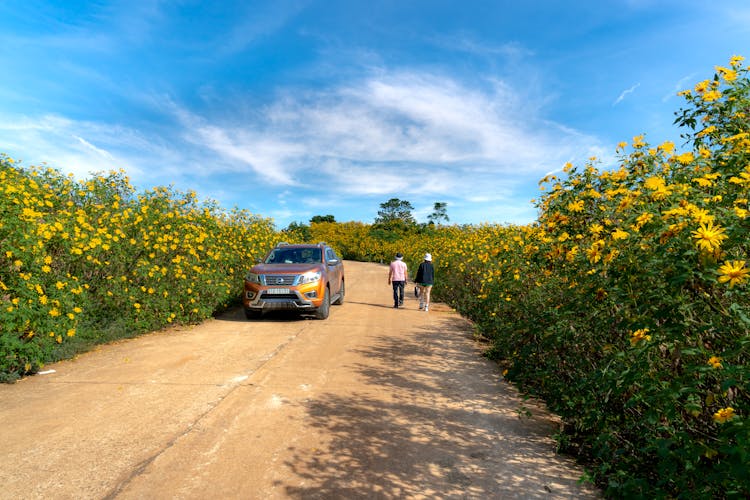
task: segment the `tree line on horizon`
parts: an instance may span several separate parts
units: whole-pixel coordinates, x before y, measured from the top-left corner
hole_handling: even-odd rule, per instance
[[[390,241],[407,232],[417,231],[451,221],[447,212],[447,202],[434,202],[432,211],[427,217],[428,222],[419,224],[413,214],[414,207],[409,201],[396,198],[392,198],[385,202],[381,203],[374,222],[371,226],[371,235],[381,240]],[[311,217],[308,224],[301,222],[291,222],[282,232],[294,239],[309,241],[312,237],[310,225],[324,223],[337,223],[334,215],[329,214],[325,215],[315,215]]]

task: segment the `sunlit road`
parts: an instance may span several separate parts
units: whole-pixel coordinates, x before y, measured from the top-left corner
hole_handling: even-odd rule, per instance
[[[239,310],[197,326],[104,346],[77,359],[48,366],[54,373],[27,378],[13,385],[0,385],[0,498],[251,498],[587,498],[597,493],[576,483],[582,471],[570,460],[555,455],[551,438],[555,423],[541,408],[522,400],[501,378],[496,366],[480,356],[470,325],[447,307],[436,303],[427,314],[418,310],[416,300],[409,296],[405,309],[392,310],[385,266],[347,261],[347,297],[343,306],[333,306],[328,320],[322,321],[279,315],[248,322]],[[533,418],[518,418],[521,405],[533,412]]]

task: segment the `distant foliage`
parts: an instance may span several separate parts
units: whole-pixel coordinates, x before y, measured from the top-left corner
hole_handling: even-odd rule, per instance
[[[194,323],[210,317],[213,312],[236,301],[247,265],[277,240],[271,221],[240,211],[224,212],[211,203],[199,203],[193,193],[180,194],[168,188],[157,188],[137,195],[122,173],[100,174],[82,183],[51,169],[23,168],[6,156],[0,156],[0,380],[8,381],[42,368],[48,362],[65,357],[94,344],[161,328],[174,323]]]

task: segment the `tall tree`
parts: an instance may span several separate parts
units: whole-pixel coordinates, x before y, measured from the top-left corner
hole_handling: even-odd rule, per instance
[[[447,202],[434,202],[433,212],[428,216],[428,221],[431,223],[438,224],[442,221],[449,222],[449,218],[447,214]]]
[[[416,225],[416,221],[411,213],[414,209],[410,202],[396,198],[392,198],[386,202],[380,204],[380,209],[378,212],[378,216],[375,220],[375,224],[388,226],[392,225],[399,226],[411,226]]]

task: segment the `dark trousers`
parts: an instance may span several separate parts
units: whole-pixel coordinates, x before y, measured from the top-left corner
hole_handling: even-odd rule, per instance
[[[397,306],[403,304],[404,297],[405,281],[392,281],[393,292],[394,306]]]

